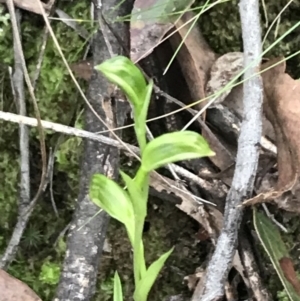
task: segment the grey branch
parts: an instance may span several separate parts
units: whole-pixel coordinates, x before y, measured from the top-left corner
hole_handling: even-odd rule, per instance
[[[202,301],[221,300],[224,294],[224,284],[232,265],[233,257],[236,251],[238,240],[238,233],[243,214],[243,209],[237,206],[244,200],[251,195],[253,188],[255,176],[257,169],[259,154],[259,144],[261,136],[262,127],[262,123],[261,119],[263,94],[262,87],[262,81],[259,75],[252,77],[259,70],[261,55],[261,32],[258,0],[241,0],[239,5],[240,9],[244,50],[244,67],[246,68],[244,78],[251,78],[244,83],[243,92],[244,117],[238,142],[238,148],[236,164],[232,185],[227,197],[224,218],[224,224],[220,235],[218,239],[215,251],[208,265],[204,294],[197,299]]]
[[[14,258],[22,236],[27,224],[29,218],[32,212],[27,212],[30,204],[30,180],[29,157],[29,144],[28,127],[24,124],[19,124],[19,136],[20,158],[20,177],[18,219],[11,238],[5,251],[0,261],[0,268],[8,267],[8,266]],[[9,7],[11,17],[15,22],[18,28],[14,28],[14,51],[15,65],[12,77],[12,85],[13,93],[20,116],[26,116],[26,106],[24,92],[24,78],[21,54],[15,42],[16,37],[19,33],[21,14],[19,9],[15,13],[13,6]]]
[[[106,145],[115,147],[126,152],[128,155],[135,156],[139,153],[139,148],[131,145],[124,142],[120,143],[120,142],[112,138],[107,137],[103,135],[93,133],[85,130],[77,129],[72,127],[59,124],[42,120],[41,122],[44,129],[52,130],[56,132],[63,133],[67,135],[74,136],[91,140],[100,142]],[[0,120],[4,120],[15,123],[29,125],[27,126],[37,127],[38,123],[36,118],[33,118],[19,115],[12,113],[0,111]],[[180,175],[185,178],[186,178],[202,187],[211,186],[211,183],[199,177],[185,169],[175,164],[171,164],[173,169]],[[128,150],[132,151],[130,154]]]

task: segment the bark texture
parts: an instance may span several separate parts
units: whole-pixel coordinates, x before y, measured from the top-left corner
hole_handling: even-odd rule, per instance
[[[100,258],[102,251],[109,219],[106,213],[102,212],[95,216],[99,209],[91,201],[89,197],[89,186],[91,178],[95,173],[102,173],[114,179],[118,176],[119,158],[119,151],[115,148],[95,141],[85,140],[80,182],[80,191],[78,197],[77,204],[67,241],[67,249],[59,285],[57,291],[55,300],[73,301],[90,300],[94,294]],[[128,15],[132,8],[132,1],[126,1],[115,10],[110,10],[119,4],[118,0],[102,1],[102,7],[95,5],[95,20],[99,20],[100,28],[93,39],[92,48],[94,66],[110,58],[114,54],[122,54],[122,48],[111,29],[119,34],[125,46],[129,47],[129,32],[128,23],[116,22],[108,27],[102,17],[109,15],[112,19],[118,16]],[[112,87],[101,74],[94,72],[89,86],[88,97],[90,103],[99,116],[111,127],[123,124],[124,120],[129,108],[127,102],[123,99],[116,99],[110,93]],[[106,126],[100,122],[98,117],[87,107],[85,118],[85,130],[95,132],[106,130]],[[110,19],[106,22],[114,21]]]
[[[253,187],[258,164],[259,152],[259,143],[261,138],[262,126],[262,103],[263,99],[262,82],[260,75],[256,75],[259,68],[262,50],[261,49],[261,32],[259,12],[259,4],[257,0],[241,0],[239,5],[242,27],[244,54],[244,67],[246,70],[244,74],[243,98],[244,114],[240,135],[238,141],[238,149],[235,170],[231,188],[227,196],[224,217],[224,224],[220,235],[218,239],[215,251],[208,265],[206,281],[204,287],[204,293],[198,297],[195,301],[203,301],[222,300],[224,293],[224,285],[232,265],[232,261],[237,248],[238,238],[238,233],[243,214],[242,207],[239,207],[242,201],[252,194]]]

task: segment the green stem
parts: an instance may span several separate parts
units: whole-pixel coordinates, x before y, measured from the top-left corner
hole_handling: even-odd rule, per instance
[[[139,282],[146,271],[146,265],[144,257],[142,235],[143,229],[144,219],[140,219],[136,221],[135,233],[134,242],[134,259],[133,257],[135,285],[137,287]]]
[[[144,257],[144,250],[142,238],[143,229],[145,220],[147,213],[147,205],[149,186],[149,177],[148,173],[144,172],[142,168],[140,168],[137,173],[135,179],[137,186],[141,187],[142,195],[142,199],[136,200],[135,205],[135,231],[133,248],[134,254],[134,270],[135,286],[137,286],[139,281],[146,271],[146,265]]]
[[[136,135],[140,149],[141,156],[143,152],[143,151],[146,146],[147,142],[146,137],[146,127],[145,123],[141,124],[139,124],[139,120],[136,120],[135,118],[135,125],[134,127]]]

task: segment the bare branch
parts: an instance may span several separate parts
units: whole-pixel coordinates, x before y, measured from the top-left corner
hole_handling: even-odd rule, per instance
[[[267,301],[272,300],[272,299],[266,287],[263,286],[262,280],[259,274],[259,270],[253,254],[252,249],[250,243],[246,238],[244,233],[240,233],[240,248],[239,246],[240,251],[240,255],[243,265],[245,268],[245,273],[247,277],[249,282],[249,286],[251,289],[255,300],[263,300]]]
[[[122,143],[112,138],[107,137],[103,135],[96,134],[91,132],[55,123],[41,120],[41,122],[44,129],[53,130],[53,131],[63,133],[67,135],[80,137],[95,141],[97,141],[110,146],[115,147],[121,150],[125,151],[126,154],[131,156],[139,154],[139,148],[126,143]],[[29,117],[21,116],[16,114],[0,111],[0,119],[8,121],[15,123],[24,124],[34,127],[38,126],[37,119]],[[201,186],[207,188],[212,187],[215,185],[199,177],[185,169],[175,164],[171,164],[172,168],[180,175]],[[132,153],[128,153],[128,149],[132,151]]]
[[[53,130],[54,132],[61,133],[71,136],[77,136],[75,137],[85,138],[103,143],[117,148],[121,150],[127,150],[127,148],[115,139],[110,138],[103,135],[96,134],[91,132],[56,123],[46,121],[42,120],[42,125],[44,129]],[[19,124],[25,124],[32,127],[38,127],[38,122],[36,118],[27,117],[12,113],[0,111],[0,119],[3,120]],[[125,143],[126,146],[134,152],[138,154],[138,148]]]
[[[259,154],[259,143],[261,138],[262,126],[261,116],[263,95],[262,90],[262,81],[259,75],[252,77],[259,69],[261,54],[261,33],[258,0],[241,0],[239,5],[242,25],[242,29],[244,48],[244,65],[246,69],[244,76],[245,79],[250,78],[244,83],[243,94],[244,116],[239,139],[236,166],[234,175],[232,185],[227,197],[224,218],[224,224],[213,255],[208,266],[204,294],[196,299],[200,301],[221,300],[224,294],[224,284],[232,265],[233,257],[236,251],[238,239],[238,232],[242,218],[243,210],[239,205],[248,197],[252,194],[255,176],[257,169]]]
[[[42,171],[41,178],[38,190],[35,195],[31,202],[31,208],[29,208],[30,211],[39,198],[42,192],[45,185],[45,181],[47,168],[47,158],[44,132],[40,122],[41,122],[41,118],[39,109],[36,98],[34,93],[34,89],[31,82],[27,68],[22,46],[20,35],[15,14],[15,8],[13,0],[6,0],[6,4],[8,8],[10,14],[13,33],[14,41],[14,47],[17,48],[18,53],[19,57],[19,61],[20,67],[22,67],[24,79],[27,85],[29,94],[30,94],[30,99],[32,102],[35,114],[37,118],[41,153],[42,157]],[[53,1],[51,0],[49,3]]]
[[[19,136],[20,158],[20,185],[18,211],[18,220],[8,245],[0,261],[0,267],[3,268],[8,266],[14,258],[15,255],[22,236],[27,224],[30,214],[25,214],[30,203],[30,179],[29,156],[29,144],[28,127],[23,124],[19,124]],[[13,92],[20,116],[26,116],[26,106],[24,92],[24,78],[21,55],[14,39],[14,53],[15,65],[12,80],[12,84]],[[21,14],[20,10],[16,10],[16,20],[19,29],[20,25]]]

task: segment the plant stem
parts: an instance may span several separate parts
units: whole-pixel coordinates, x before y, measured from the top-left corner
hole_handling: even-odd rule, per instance
[[[141,167],[137,173],[135,179],[136,185],[141,188],[142,196],[140,200],[135,200],[134,204],[135,216],[135,226],[134,247],[133,245],[134,253],[134,270],[135,284],[137,287],[138,281],[142,278],[146,271],[146,265],[144,257],[144,250],[142,238],[143,229],[145,220],[147,213],[147,205],[149,186],[149,177],[148,173],[145,173]]]

